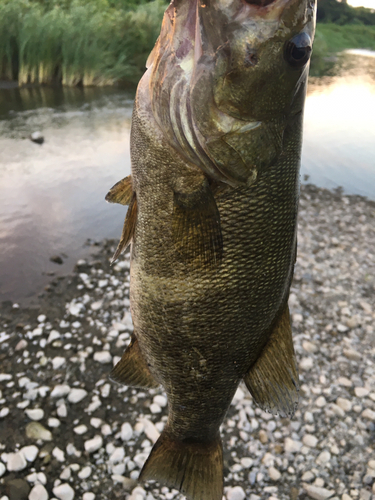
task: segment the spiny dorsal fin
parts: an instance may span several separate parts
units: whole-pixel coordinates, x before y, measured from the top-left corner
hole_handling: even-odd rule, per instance
[[[140,474],[140,481],[155,480],[172,488],[176,488],[190,500],[222,500],[223,494],[223,457],[221,440],[219,435],[213,442],[192,442],[176,440],[164,430],[152,450]]]
[[[172,223],[173,235],[175,246],[183,262],[196,266],[217,264],[222,260],[223,246],[223,242],[220,221],[220,215],[210,185],[205,178],[198,189],[189,193],[183,193],[175,192],[174,197],[173,222]]]
[[[116,364],[109,377],[114,381],[129,386],[141,388],[155,388],[159,386],[151,374],[147,364],[144,359],[137,340],[133,334],[131,342],[125,351],[120,361]]]
[[[114,185],[106,195],[105,200],[111,203],[116,203],[124,205],[129,205],[131,201],[133,193],[132,179],[130,174],[129,176],[121,180]]]
[[[136,195],[137,194],[133,193],[126,216],[122,233],[121,238],[115,253],[111,261],[111,265],[116,261],[120,254],[124,252],[130,243],[134,233],[137,217],[137,204]]]
[[[244,378],[246,385],[253,397],[255,402],[264,410],[274,414],[292,417],[295,413],[298,402],[299,383],[298,378],[298,372],[293,345],[289,311],[287,304],[285,308],[276,324],[269,340],[256,362],[251,368]]]

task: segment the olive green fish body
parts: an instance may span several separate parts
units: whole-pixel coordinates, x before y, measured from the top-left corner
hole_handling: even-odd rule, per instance
[[[295,240],[299,176],[300,122],[295,132],[286,139],[285,151],[276,164],[258,174],[257,182],[249,188],[227,188],[215,196],[220,218],[223,241],[223,258],[219,265],[196,267],[183,261],[175,247],[171,230],[172,226],[174,199],[173,180],[179,171],[186,172],[186,166],[179,164],[174,151],[156,137],[148,119],[143,121],[136,108],[133,125],[133,134],[139,135],[132,144],[133,174],[138,203],[138,219],[133,241],[131,267],[131,293],[132,315],[137,337],[151,371],[167,392],[171,412],[168,429],[182,439],[189,437],[204,439],[216,435],[239,382],[251,367],[269,338],[271,327],[286,304],[295,256]],[[147,152],[153,140],[152,155]]]
[[[136,387],[155,387],[160,383],[168,395],[168,421],[141,472],[140,480],[154,479],[179,490],[192,500],[220,500],[223,492],[223,456],[219,430],[240,381],[244,380],[256,403],[265,410],[285,416],[294,415],[298,399],[298,378],[287,302],[296,254],[296,234],[303,111],[309,60],[315,24],[315,0],[174,0],[166,11],[160,37],[148,61],[148,70],[139,84],[134,108],[131,138],[132,175],[116,184],[107,195],[107,201],[129,205],[123,232],[114,259],[131,243],[130,298],[134,330],[132,341],[112,373],[113,380]]]

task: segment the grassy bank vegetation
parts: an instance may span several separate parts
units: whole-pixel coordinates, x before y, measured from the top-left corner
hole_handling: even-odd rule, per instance
[[[142,75],[146,58],[152,48],[160,30],[160,24],[166,4],[165,0],[155,0],[151,2],[134,0],[0,0],[0,78],[18,81],[20,85],[27,83],[78,85],[108,85],[118,82],[134,84]]]
[[[111,85],[117,83],[134,85],[143,73],[145,62],[159,33],[161,20],[169,0],[0,0],[0,79],[17,80],[20,85],[29,83],[75,85]],[[375,49],[375,13],[367,9],[356,9],[335,0],[320,0],[318,6],[318,24],[312,64],[312,70],[321,68],[323,58],[347,48],[364,48]]]
[[[329,23],[318,23],[317,26],[312,57],[310,74],[314,76],[318,76],[325,73],[327,66],[326,62],[329,57],[346,49],[364,49],[375,50],[375,26],[354,24],[340,25]]]

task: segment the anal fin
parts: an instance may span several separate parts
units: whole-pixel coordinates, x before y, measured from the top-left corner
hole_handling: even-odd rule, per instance
[[[151,374],[147,364],[143,356],[139,346],[138,341],[134,335],[133,336],[131,342],[125,351],[120,361],[116,364],[109,377],[114,381],[129,386],[141,388],[155,388],[159,386]]]
[[[298,402],[299,383],[298,378],[298,373],[293,345],[289,311],[287,304],[275,326],[269,340],[256,362],[244,377],[245,383],[253,397],[255,402],[264,410],[274,414],[292,417],[295,413]]]
[[[222,500],[223,494],[223,460],[222,445],[220,435],[213,442],[193,442],[176,440],[164,430],[152,450],[140,474],[140,481],[155,480],[172,488],[176,488],[190,500]]]
[[[174,203],[172,227],[175,247],[182,261],[197,267],[206,265],[210,266],[218,264],[221,261],[223,252],[223,241],[220,222],[220,216],[212,190],[207,180],[205,178],[202,183],[194,190],[186,193],[175,192],[174,197]]]
[[[136,195],[137,194],[133,193],[132,198],[130,202],[126,216],[122,233],[121,238],[115,253],[111,261],[112,265],[117,259],[126,249],[132,240],[135,229],[136,222],[137,218],[137,202]]]
[[[105,200],[111,203],[116,203],[124,205],[129,205],[132,199],[133,192],[132,179],[130,175],[115,184],[106,195]]]

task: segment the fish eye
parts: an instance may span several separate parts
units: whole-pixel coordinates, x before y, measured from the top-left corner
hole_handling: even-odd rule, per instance
[[[284,54],[284,59],[288,62],[290,66],[298,68],[302,67],[307,63],[310,58],[312,47],[311,39],[307,33],[303,32],[295,36],[290,40],[286,42]]]

